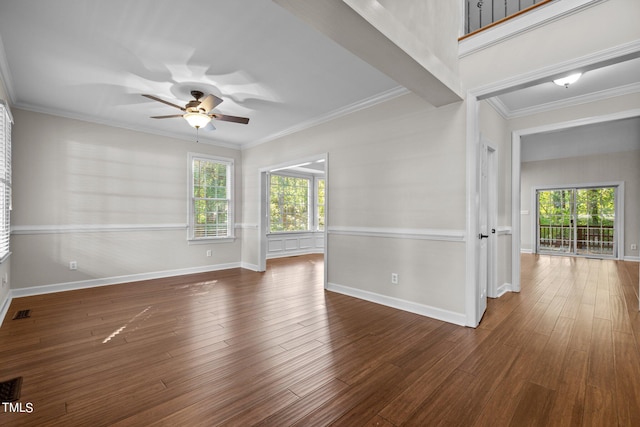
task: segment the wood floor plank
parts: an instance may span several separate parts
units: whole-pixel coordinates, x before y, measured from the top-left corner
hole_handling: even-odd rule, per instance
[[[556,326],[534,366],[530,381],[551,390],[556,390],[560,379],[572,329],[573,328],[574,320],[566,318],[560,318]]]
[[[582,425],[587,426],[611,426],[618,425],[618,418],[616,410],[615,395],[613,392],[589,385],[587,385],[586,391],[584,416]]]
[[[235,269],[13,299],[0,331],[0,381],[22,375],[23,383],[20,402],[33,404],[33,413],[0,412],[0,425],[23,426],[257,425],[264,426],[352,425],[356,426],[447,425],[503,426],[510,425],[640,425],[640,313],[638,309],[638,262],[522,254],[521,291],[488,301],[487,311],[478,329],[466,328],[324,290],[322,254],[270,260],[266,273]],[[22,309],[33,310],[29,319],[11,320],[12,313]]]
[[[282,426],[294,424],[309,414],[317,410],[338,395],[344,392],[350,386],[345,383],[337,379],[333,379],[316,388],[311,392],[295,401],[289,405],[257,423],[256,425],[263,426]]]
[[[488,401],[481,411],[479,416],[473,425],[480,426],[508,425],[513,416],[520,401],[522,389],[528,384],[534,369],[549,339],[549,336],[536,333],[534,332],[519,351],[517,356],[508,373],[498,385]]]
[[[570,348],[582,351],[588,351],[591,345],[593,330],[594,306],[587,304],[580,304],[575,320],[574,328],[573,328],[569,343]]]
[[[588,373],[588,384],[605,392],[615,393],[615,377],[614,360],[613,343],[611,322],[607,320],[595,318],[593,328],[593,343],[590,348],[589,355],[590,361]]]
[[[640,353],[636,345],[632,335],[614,331],[613,336],[615,367],[616,393],[616,400],[618,417],[621,425],[640,425],[640,383],[635,379],[640,378]]]
[[[528,382],[522,389],[518,405],[509,425],[514,427],[547,425],[549,422],[549,415],[555,395],[555,391],[546,388],[534,383]]]
[[[565,360],[559,386],[556,393],[548,421],[548,425],[553,426],[574,426],[582,424],[584,413],[584,407],[586,388],[586,379],[588,359],[588,355],[586,351],[570,350]]]

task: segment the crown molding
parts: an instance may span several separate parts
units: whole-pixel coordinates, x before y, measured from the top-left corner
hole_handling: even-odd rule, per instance
[[[504,119],[509,119],[511,112],[507,106],[503,103],[499,97],[491,97],[484,100]]]
[[[599,51],[580,57],[543,67],[539,69],[517,75],[500,81],[477,87],[472,89],[471,92],[479,101],[485,99],[509,92],[538,84],[547,82],[559,77],[564,76],[567,72],[578,71],[584,72],[632,59],[640,58],[640,38],[633,41]]]
[[[508,119],[517,118],[575,106],[579,105],[603,100],[620,96],[632,94],[640,92],[640,82],[634,83],[617,87],[560,100],[532,106],[524,108],[511,110],[501,101],[499,97],[495,97],[486,99],[487,103],[491,105],[503,118]]]
[[[391,89],[333,111],[298,124],[255,141],[246,144],[242,144],[241,149],[246,149],[254,147],[291,134],[313,127],[320,124],[355,112],[375,105],[400,96],[410,92],[401,85]]]
[[[103,120],[93,117],[87,115],[52,109],[31,104],[25,103],[17,103],[13,107],[27,111],[44,114],[91,123],[113,127],[127,130],[166,137],[180,140],[188,142],[195,142],[186,138],[183,134],[168,132],[152,129],[142,126],[123,124],[107,120]],[[200,135],[199,142],[201,143],[238,150],[241,148],[239,144],[216,141],[204,138]]]

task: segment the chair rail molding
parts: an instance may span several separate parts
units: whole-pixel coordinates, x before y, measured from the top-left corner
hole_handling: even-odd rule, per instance
[[[461,229],[415,229],[393,228],[371,227],[331,226],[327,228],[328,234],[360,236],[405,239],[444,241],[459,242],[465,242],[466,238],[465,230]]]

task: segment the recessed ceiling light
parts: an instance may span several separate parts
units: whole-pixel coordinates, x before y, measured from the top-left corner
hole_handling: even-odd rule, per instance
[[[576,73],[565,77],[553,80],[553,84],[554,83],[559,86],[563,86],[567,89],[569,85],[574,83],[581,77],[582,73]]]

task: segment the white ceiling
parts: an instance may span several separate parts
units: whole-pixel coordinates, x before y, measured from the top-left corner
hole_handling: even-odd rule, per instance
[[[640,58],[636,58],[585,71],[577,82],[567,87],[558,86],[551,81],[541,83],[500,95],[489,100],[492,105],[501,112],[504,117],[509,118],[519,117],[593,101],[640,91]]]
[[[214,110],[223,114],[250,117],[249,125],[215,121],[216,131],[199,133],[199,141],[234,147],[249,147],[407,92],[396,82],[302,22],[269,0],[62,0],[0,0],[0,69],[15,107],[192,140],[196,138],[195,131],[181,118],[154,120],[148,116],[178,114],[179,110],[143,97],[143,93],[151,94],[182,106],[191,98],[190,91],[195,89],[221,97],[225,101]],[[566,89],[549,82],[511,92],[488,100],[507,117],[515,117],[614,95],[620,92],[639,92],[640,58],[586,72],[578,83]]]
[[[6,57],[3,69],[15,107],[195,140],[195,131],[181,118],[154,120],[148,116],[180,114],[178,109],[141,97],[146,92],[182,106],[191,99],[190,91],[196,89],[219,96],[225,101],[214,110],[220,113],[251,118],[248,125],[215,121],[216,131],[200,133],[199,140],[228,146],[253,145],[405,92],[397,83],[324,36],[299,21],[282,8],[268,0],[108,0],[23,0],[17,1],[1,0],[0,5],[0,35]]]

